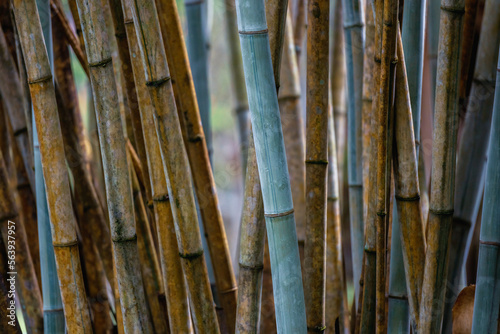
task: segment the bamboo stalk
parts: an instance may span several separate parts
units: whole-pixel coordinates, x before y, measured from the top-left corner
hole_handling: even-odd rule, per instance
[[[257,163],[261,182],[268,237],[272,271],[273,271],[273,285],[278,333],[285,333],[297,331],[305,332],[307,328],[305,314],[302,281],[293,207],[282,132],[281,128],[275,81],[272,77],[273,73],[270,48],[268,36],[264,1],[255,1],[241,0],[237,2],[238,23],[248,95],[254,134]],[[269,146],[273,147],[272,157],[268,150]],[[263,114],[264,104],[267,110]]]
[[[246,90],[244,78],[242,59],[239,38],[237,32],[237,21],[235,9],[235,0],[227,0],[225,3],[225,10],[226,26],[230,57],[231,57],[231,71],[235,100],[234,112],[236,115],[238,123],[238,129],[241,155],[243,180],[246,180],[247,163],[247,159],[249,147],[250,135],[250,117]]]
[[[444,306],[445,284],[447,278],[446,265],[448,254],[448,242],[450,235],[454,203],[454,181],[456,161],[455,156],[456,138],[457,134],[459,61],[462,29],[462,19],[464,11],[464,0],[442,0],[441,5],[441,29],[439,41],[438,73],[437,73],[433,139],[431,189],[431,197],[427,230],[428,232],[423,287],[420,308],[420,333],[440,332]]]
[[[151,99],[146,87],[146,80],[140,58],[131,56],[131,60],[135,79],[146,149],[147,159],[152,190],[154,215],[158,235],[161,265],[163,277],[164,291],[166,298],[169,323],[172,333],[177,331],[189,333],[193,331],[191,322],[186,284],[184,280],[181,263],[178,254],[178,249],[174,223],[172,215],[170,199],[168,197],[168,189],[161,158],[161,153],[154,122],[154,108],[151,103]],[[140,54],[130,6],[125,6],[124,16],[130,54],[135,55]]]
[[[275,308],[271,267],[271,263],[269,251],[269,245],[268,240],[266,235],[265,239],[264,256],[263,268],[261,311],[260,310],[261,317],[260,333],[277,333],[277,328]],[[255,173],[258,175],[257,163],[255,161]],[[264,221],[264,210],[262,209],[261,217]]]
[[[307,26],[306,20],[307,14],[307,0],[297,0],[297,12],[295,16],[294,25],[294,39],[297,64],[299,64],[300,57],[306,30]]]
[[[427,56],[429,60],[431,88],[431,98],[433,105],[433,113],[435,110],[434,102],[436,97],[436,83],[438,52],[439,39],[440,27],[440,1],[435,1],[429,0],[428,4],[427,14],[428,18],[427,23],[427,34],[428,36],[427,41],[428,45]]]
[[[96,115],[98,120],[100,144],[103,162],[111,235],[113,246],[116,271],[125,331],[139,331],[145,333],[152,333],[152,325],[147,317],[147,309],[141,277],[139,275],[139,259],[137,251],[137,241],[134,218],[134,211],[131,185],[127,161],[125,142],[118,103],[110,49],[103,11],[98,9],[100,5],[94,1],[89,2],[77,1],[78,8],[82,24],[82,29],[85,36],[85,45],[90,69]]]
[[[156,0],[160,21],[163,42],[170,67],[177,110],[190,165],[196,167],[196,172],[192,174],[201,216],[215,275],[217,292],[231,332],[235,323],[236,313],[237,289],[222,217],[219,207],[217,193],[206,146],[193,84],[176,4],[174,0]]]
[[[285,32],[286,21],[288,5],[288,0],[274,0],[265,2],[266,8],[266,19],[269,32],[269,43],[271,50],[271,57],[276,87],[276,91],[279,92],[280,83],[281,65]]]
[[[35,120],[39,130],[40,150],[44,164],[42,165],[46,184],[53,242],[65,314],[67,329],[73,333],[78,333],[92,330],[79,259],[75,229],[75,218],[72,209],[68,177],[65,163],[62,138],[57,113],[54,89],[50,67],[43,39],[42,32],[35,1],[13,1],[16,23],[23,49],[24,58],[26,63],[35,116]]]
[[[500,297],[499,282],[500,277],[499,262],[499,251],[500,235],[498,227],[500,202],[498,192],[500,185],[500,172],[499,168],[500,156],[500,148],[497,144],[500,140],[500,61],[497,70],[496,86],[492,120],[492,129],[490,135],[490,145],[488,151],[488,159],[486,175],[486,183],[484,195],[484,201],[482,213],[478,270],[474,307],[472,333],[496,333],[498,329],[498,314]]]
[[[174,99],[170,74],[161,38],[160,27],[154,1],[140,0],[130,1],[138,43],[141,53],[146,82],[151,98],[152,104],[155,108],[155,123],[160,145],[164,170],[167,177],[169,195],[175,204],[172,208],[180,256],[189,292],[194,326],[198,332],[209,333],[215,333],[219,332],[202,246],[193,191],[191,186],[189,165],[186,152],[182,140],[182,135]]]
[[[487,0],[485,4],[473,81],[468,99],[468,105],[458,151],[455,184],[455,193],[454,200],[455,204],[451,229],[450,255],[447,267],[450,284],[447,284],[445,311],[443,322],[443,330],[447,333],[452,333],[452,308],[460,289],[460,278],[462,269],[465,264],[465,256],[468,252],[470,247],[469,235],[474,229],[481,201],[484,184],[484,175],[486,168],[486,160],[494,99],[495,75],[495,68],[498,56],[497,47],[500,42],[500,8],[496,2]]]
[[[328,155],[328,87],[327,83],[329,73],[322,67],[328,62],[329,40],[329,0],[308,3],[307,52],[307,116],[306,139],[306,213],[306,235],[304,251],[304,284],[307,292],[305,295],[308,332],[325,331],[325,315],[326,233],[327,179]]]

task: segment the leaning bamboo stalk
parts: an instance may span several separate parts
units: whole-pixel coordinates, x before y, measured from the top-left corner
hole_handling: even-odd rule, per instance
[[[36,122],[38,130],[43,166],[51,224],[52,236],[65,314],[67,328],[71,333],[91,332],[92,330],[79,259],[75,229],[75,217],[72,209],[68,175],[65,164],[63,144],[60,127],[57,114],[55,94],[47,53],[43,40],[40,22],[37,18],[38,14],[35,1],[23,1],[18,0],[13,1],[16,23],[23,49],[23,53],[27,69]]]
[[[9,120],[15,136],[16,145],[21,153],[30,184],[33,192],[35,192],[34,169],[34,165],[28,130],[26,116],[28,112],[24,110],[27,105],[23,102],[23,90],[19,76],[16,70],[16,65],[9,50],[5,36],[3,31],[0,26],[0,76],[4,78],[9,78],[9,80],[0,80],[0,91],[4,100]]]
[[[181,264],[178,254],[178,248],[170,201],[168,194],[167,181],[163,169],[160,149],[154,121],[154,108],[151,103],[151,99],[146,87],[146,80],[142,66],[142,61],[137,57],[131,57],[133,71],[136,84],[139,107],[145,142],[148,166],[152,191],[154,215],[158,235],[160,259],[163,277],[164,291],[166,298],[169,323],[172,333],[176,331],[187,333],[193,332],[190,316],[186,284],[184,278]],[[131,55],[139,55],[140,53],[132,17],[131,8],[126,6],[124,12],[125,26]]]
[[[328,63],[329,39],[329,0],[315,2],[309,1],[308,6],[307,51],[307,100],[306,153],[305,157],[306,175],[306,235],[304,253],[304,284],[307,292],[305,296],[308,332],[316,332],[325,330],[325,308],[326,222],[328,147],[328,84],[327,86],[329,72],[324,70],[324,64]]]
[[[196,166],[196,172],[192,176],[200,211],[214,272],[218,296],[230,328],[235,325],[236,311],[237,289],[230,254],[221,213],[219,206],[215,183],[206,146],[195,93],[181,27],[176,4],[174,0],[156,0],[160,21],[161,32],[167,57],[170,67],[177,110],[190,165]]]
[[[235,103],[234,112],[237,118],[241,157],[241,167],[244,181],[247,168],[247,159],[249,147],[250,125],[250,119],[247,96],[244,78],[242,59],[241,52],[237,30],[237,21],[235,9],[235,4],[234,0],[225,0],[225,8],[226,28],[231,60],[231,73],[235,99]]]
[[[486,182],[482,215],[480,238],[478,272],[475,296],[472,331],[473,334],[480,333],[496,333],[498,324],[498,316],[500,296],[500,284],[499,255],[500,235],[498,227],[498,222],[500,219],[500,199],[498,191],[500,187],[500,147],[498,144],[500,141],[500,61],[497,67],[497,74],[495,95],[492,120],[492,129],[490,135],[490,145],[488,151],[488,159],[486,175]]]
[[[307,0],[298,0],[297,3],[297,9],[296,7],[297,12],[294,18],[294,40],[295,48],[297,63],[299,64],[300,57],[306,30],[307,25],[306,21],[307,13]]]
[[[28,246],[28,242],[23,220],[19,213],[8,173],[2,153],[0,159],[0,229],[4,244],[8,247],[9,260],[15,261],[9,261],[8,270],[9,277],[14,277],[16,287],[20,296],[25,324],[28,331],[34,333],[43,333],[42,301],[37,279]],[[14,248],[14,255],[10,252]]]
[[[254,135],[257,161],[262,188],[262,192],[266,221],[273,278],[273,285],[278,333],[285,333],[298,331],[305,332],[307,327],[306,322],[300,263],[293,211],[293,206],[288,173],[283,138],[280,121],[276,87],[274,79],[267,28],[264,1],[239,0],[237,4],[238,22],[248,96]],[[273,147],[272,157],[268,147]]]
[[[428,231],[422,295],[420,305],[419,331],[423,333],[440,332],[444,306],[445,284],[447,278],[446,265],[448,254],[448,242],[450,235],[454,204],[455,168],[456,142],[458,118],[458,89],[460,50],[462,29],[462,19],[464,12],[464,0],[441,0],[441,25],[439,43],[438,71],[436,82],[436,92],[433,139],[431,189],[431,197],[427,230]]]
[[[111,236],[113,242],[114,256],[120,299],[125,331],[138,331],[146,333],[152,332],[152,325],[147,317],[147,309],[141,277],[139,273],[139,259],[137,251],[137,238],[135,229],[134,212],[132,192],[127,160],[125,141],[116,91],[109,41],[103,13],[97,0],[88,2],[77,1],[83,32],[85,36],[85,44],[91,76],[91,82],[94,94],[94,103],[98,123],[101,152],[102,153]]]
[[[455,204],[451,229],[450,253],[447,267],[450,284],[447,285],[445,310],[443,322],[443,329],[445,333],[452,333],[452,308],[461,289],[460,281],[461,271],[465,263],[465,254],[468,254],[470,246],[469,236],[475,227],[484,187],[484,177],[489,136],[491,125],[491,118],[494,100],[495,78],[495,68],[498,56],[497,47],[500,42],[500,6],[494,1],[487,0],[485,5],[474,75],[468,100],[468,104],[457,155],[457,162],[455,182]]]
[[[364,225],[363,220],[363,188],[362,165],[362,118],[361,114],[362,110],[363,61],[364,49],[364,23],[362,15],[361,0],[343,0],[344,33],[346,52],[348,99],[348,156],[347,160],[348,168],[349,200],[349,204],[351,235],[351,249],[353,261],[353,279],[355,283],[359,282],[361,271],[364,239],[363,234]],[[357,284],[355,284],[355,291],[356,301],[359,294],[359,289]]]
[[[398,42],[397,47],[398,65],[396,69],[395,124],[394,147],[393,154],[395,182],[395,197],[397,202],[398,222],[397,230],[402,232],[394,236],[394,228],[392,240],[402,238],[403,257],[405,268],[406,283],[408,290],[412,327],[415,333],[418,328],[418,321],[419,303],[422,290],[422,285],[425,257],[425,244],[424,229],[421,209],[418,174],[418,163],[416,151],[416,143],[414,134],[410,94],[408,80],[406,73],[406,62],[399,27],[398,30]],[[399,278],[404,280],[403,275]]]
[[[190,173],[189,164],[183,142],[179,119],[176,109],[169,69],[162,43],[158,18],[154,0],[135,0],[128,3],[132,8],[136,32],[148,89],[155,112],[155,123],[161,150],[163,165],[168,182],[168,190],[169,196],[175,204],[172,209],[180,256],[189,292],[191,309],[195,328],[198,332],[209,333],[215,333],[219,332],[201,240],[193,191],[190,179]]]

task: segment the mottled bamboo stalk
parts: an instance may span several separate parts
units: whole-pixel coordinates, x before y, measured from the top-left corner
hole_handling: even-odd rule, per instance
[[[446,267],[448,255],[448,243],[450,236],[452,218],[454,206],[454,196],[456,156],[456,144],[458,116],[458,89],[462,20],[464,12],[464,0],[441,0],[441,10],[438,67],[436,85],[432,161],[431,196],[427,232],[427,243],[422,295],[420,305],[420,312],[419,329],[420,333],[440,332],[444,306],[447,275]]]
[[[26,116],[29,112],[24,110],[27,106],[24,101],[23,89],[21,85],[20,78],[16,69],[16,65],[10,51],[3,31],[0,26],[0,76],[4,78],[9,78],[9,80],[0,80],[0,89],[6,108],[8,117],[15,136],[16,144],[23,158],[24,165],[29,179],[32,191],[35,192],[34,169],[33,154],[30,142]]]
[[[461,289],[460,280],[462,269],[465,264],[465,258],[469,251],[471,241],[469,236],[475,227],[484,187],[484,175],[486,171],[487,152],[494,98],[495,82],[495,72],[498,56],[498,45],[500,45],[500,7],[496,1],[487,0],[485,5],[477,54],[476,64],[467,107],[462,135],[458,149],[455,183],[455,204],[452,223],[448,267],[448,283],[446,287],[446,301],[443,322],[443,333],[452,333],[452,308]]]
[[[305,295],[308,332],[325,331],[325,307],[326,223],[328,149],[328,84],[327,86],[329,72],[324,70],[324,64],[328,63],[329,39],[329,0],[316,1],[309,1],[308,6],[307,51],[307,115],[306,138],[306,213],[306,235],[304,253],[304,285],[307,292]]]
[[[40,21],[34,18],[38,18],[38,12],[35,1],[23,1],[17,0],[13,2],[16,21],[25,60],[40,144],[44,173],[51,224],[52,236],[65,314],[67,329],[72,333],[92,332],[90,318],[79,260],[75,227],[76,222],[72,207],[68,176],[64,156],[63,142],[57,112],[55,94],[50,67],[43,39]]]
[[[166,297],[168,315],[171,332],[191,333],[193,331],[190,316],[187,291],[180,260],[171,207],[171,203],[168,194],[167,181],[164,174],[159,144],[154,121],[154,109],[146,85],[146,80],[142,66],[142,62],[139,57],[131,57],[135,80],[143,130],[153,199],[153,208],[159,243],[159,250],[164,288],[164,293]],[[126,6],[124,13],[126,31],[131,55],[139,55],[140,53],[132,17],[131,8]]]
[[[191,309],[195,328],[198,332],[209,333],[215,333],[219,332],[201,240],[195,203],[190,174],[189,164],[183,142],[179,119],[176,108],[169,69],[162,43],[158,18],[154,1],[150,0],[135,0],[128,3],[132,6],[135,27],[148,89],[155,112],[155,123],[161,150],[163,165],[168,182],[168,190],[169,196],[175,204],[172,209],[180,256],[189,292]]]
[[[418,174],[418,163],[416,151],[416,142],[414,134],[410,94],[408,80],[406,73],[406,62],[399,27],[397,50],[398,64],[396,70],[395,123],[394,147],[393,154],[395,182],[395,194],[399,223],[397,231],[401,230],[401,235],[394,235],[394,229],[392,238],[401,238],[406,281],[408,292],[413,331],[416,332],[418,328],[418,321],[419,303],[422,290],[422,285],[425,257],[425,242],[423,222],[420,201]]]
[[[114,257],[124,328],[126,332],[139,331],[145,333],[152,333],[152,325],[147,317],[147,308],[141,276],[139,274],[139,258],[137,250],[137,238],[135,228],[134,211],[131,184],[128,167],[125,141],[120,114],[113,70],[110,46],[103,13],[97,0],[88,2],[78,0],[77,2],[85,40],[86,51],[90,69],[92,87],[94,94],[94,102],[98,125],[101,151],[103,162],[111,235],[113,243]]]
[[[231,332],[235,323],[236,315],[237,289],[222,217],[219,207],[215,183],[210,163],[199,113],[185,45],[175,0],[156,0],[159,16],[163,42],[170,68],[176,104],[182,133],[188,156],[190,165],[196,167],[196,171],[192,175],[201,216],[212,262],[216,282],[216,289]]]

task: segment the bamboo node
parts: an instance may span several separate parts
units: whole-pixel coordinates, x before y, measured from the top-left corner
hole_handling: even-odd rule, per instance
[[[198,258],[202,256],[203,254],[203,249],[200,250],[196,252],[190,253],[180,253],[179,251],[179,256],[184,259],[190,260]]]
[[[171,80],[171,78],[170,76],[166,76],[166,77],[156,80],[148,81],[146,82],[146,86],[151,87],[159,87],[163,84]]]
[[[498,247],[500,247],[500,242],[490,241],[486,241],[480,240],[480,244],[493,246]]]
[[[268,33],[268,29],[263,29],[265,30],[249,31],[239,31],[239,34],[244,35],[253,35],[266,34]]]
[[[367,253],[374,253],[374,254],[376,253],[376,249],[372,248],[369,248],[365,247],[364,251]]]
[[[197,136],[189,137],[189,142],[193,143],[202,141],[204,137],[200,134],[195,135]]]
[[[451,6],[442,6],[439,8],[443,11],[444,11],[460,15],[463,15],[465,12],[465,7],[463,6],[459,6],[455,7]]]
[[[112,242],[124,242],[133,241],[137,240],[137,236],[135,233],[134,236],[127,238],[119,238],[121,237],[116,238],[112,238]]]
[[[154,208],[154,205],[153,200],[149,200],[147,203],[148,208],[150,208],[150,209]]]
[[[381,217],[385,217],[386,216],[386,212],[382,211],[376,213],[377,215],[377,216]]]
[[[196,1],[185,1],[185,6],[197,5],[201,4],[205,2],[204,0],[198,0]]]
[[[408,296],[399,296],[391,294],[390,295],[389,293],[388,298],[393,299],[404,300],[408,300]]]
[[[353,22],[355,23],[345,24],[344,26],[344,30],[348,30],[356,27],[362,28],[364,27],[364,23],[362,22]]]
[[[294,209],[292,208],[293,209],[284,212],[271,214],[269,213],[264,213],[265,217],[274,218],[279,217],[283,217],[294,213]]]
[[[240,262],[239,264],[240,268],[247,269],[253,271],[259,271],[263,269],[263,264],[257,265],[247,265],[243,264]]]
[[[129,24],[133,24],[133,22],[134,24],[133,19],[129,19],[131,20],[125,20],[124,23],[125,25]]]
[[[305,160],[305,163],[308,164],[313,164],[328,165],[328,160]]]
[[[109,58],[102,60],[98,62],[90,63],[87,65],[90,67],[104,67],[108,64],[112,62],[112,58],[110,56]]]
[[[52,74],[49,74],[49,75],[33,80],[28,82],[29,86],[30,85],[43,82],[47,81],[52,80]]]
[[[13,132],[14,137],[15,137],[20,134],[23,133],[27,132],[27,130],[28,132],[27,127],[23,127]]]
[[[330,196],[332,197],[327,197],[327,200],[330,201],[335,201],[339,200],[339,197],[335,196]]]
[[[76,240],[74,241],[73,241],[65,243],[53,243],[53,247],[60,247],[58,248],[67,247],[72,247],[78,245],[78,241]]]
[[[352,183],[347,186],[350,188],[361,188],[363,187],[362,183]]]
[[[156,202],[165,202],[169,201],[169,195],[167,194],[159,196],[153,198],[153,201]]]
[[[63,308],[51,309],[45,309],[44,307],[43,312],[46,313],[54,313],[63,311]]]
[[[311,327],[309,326],[307,327],[308,331],[316,332],[317,333],[321,333],[325,331],[326,330],[326,326],[317,326]]]
[[[451,215],[455,212],[454,211],[453,209],[449,210],[438,210],[430,208],[429,207],[429,212],[433,213],[435,215]]]
[[[284,101],[289,100],[296,99],[300,98],[300,94],[289,94],[291,95],[286,95],[280,96],[278,97],[278,101]]]
[[[401,201],[407,202],[411,202],[420,200],[420,196],[418,193],[417,195],[409,197],[407,197],[395,195],[396,200]]]

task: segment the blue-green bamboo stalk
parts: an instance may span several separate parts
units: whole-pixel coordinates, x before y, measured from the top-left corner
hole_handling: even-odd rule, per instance
[[[271,59],[271,53],[268,36],[264,0],[237,0],[236,5],[244,69],[252,123],[259,174],[261,182],[273,280],[273,289],[278,333],[305,333],[307,329],[303,287],[292,199],[276,90]]]
[[[410,333],[410,326],[409,307],[404,265],[403,258],[401,238],[401,231],[396,201],[393,199],[392,233],[391,233],[389,283],[388,319],[388,333]]]
[[[480,205],[484,183],[484,175],[486,168],[486,159],[494,99],[495,79],[495,68],[498,56],[497,49],[500,42],[500,7],[496,0],[486,0],[485,5],[473,81],[471,87],[461,140],[458,151],[455,187],[455,204],[452,227],[450,247],[450,257],[448,263],[448,278],[445,312],[443,322],[443,333],[452,333],[452,309],[461,287],[460,280],[465,256],[468,252],[471,240],[469,236],[474,229]]]
[[[402,35],[404,55],[407,66],[406,69],[408,80],[410,98],[416,146],[417,157],[418,157],[420,136],[420,119],[421,109],[422,83],[424,52],[425,13],[426,7],[426,0],[408,0],[404,2]]]
[[[486,174],[486,182],[482,214],[478,266],[472,329],[472,334],[497,333],[500,298],[500,226],[498,223],[500,220],[500,195],[498,190],[500,189],[500,147],[498,144],[500,141],[500,61],[497,68],[496,86],[492,120],[492,127],[490,135],[490,144],[488,152],[488,160]]]
[[[36,200],[39,242],[43,302],[44,322],[44,333],[65,333],[65,321],[61,296],[54,254],[50,224],[45,186],[41,161],[40,148],[35,121],[32,125],[33,133],[34,159],[35,171]],[[53,70],[52,34],[51,27],[50,4],[50,0],[36,0],[37,5],[46,47],[51,67]],[[34,113],[31,118],[34,119]]]
[[[363,9],[362,4],[360,0],[343,0],[343,11],[345,38],[347,73],[348,107],[348,162],[349,203],[351,234],[351,249],[353,261],[353,273],[355,285],[355,300],[358,300],[359,292],[359,281],[361,274],[364,245],[363,201],[362,142],[362,96],[363,76],[364,54],[364,32]]]

